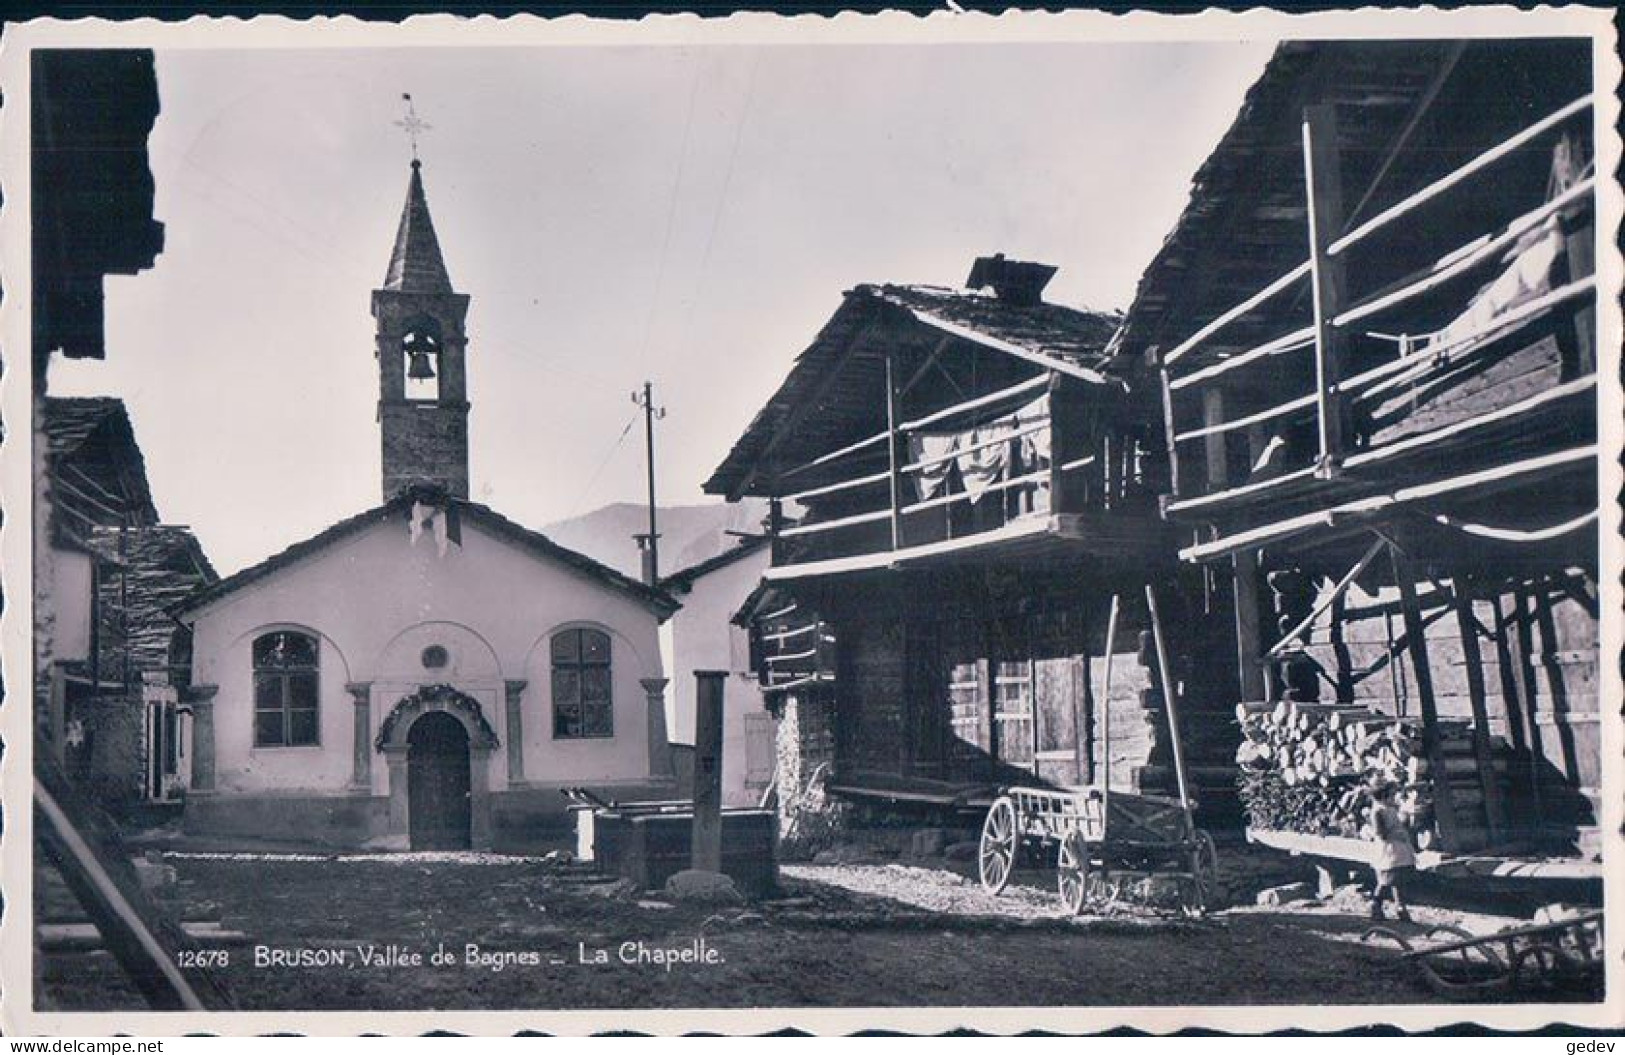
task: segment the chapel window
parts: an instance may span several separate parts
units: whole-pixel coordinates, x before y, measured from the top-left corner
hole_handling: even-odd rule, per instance
[[[315,637],[295,631],[274,631],[254,640],[253,653],[255,747],[318,745],[319,645]]]
[[[554,635],[551,641],[552,689],[554,738],[559,739],[586,738],[604,738],[613,736],[611,681],[611,644],[609,635],[601,631],[585,628],[566,630]]]

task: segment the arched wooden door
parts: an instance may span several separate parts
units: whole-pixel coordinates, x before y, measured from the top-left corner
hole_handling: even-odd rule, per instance
[[[467,849],[471,844],[470,742],[462,723],[450,714],[437,711],[424,714],[414,722],[408,733],[407,767],[409,840],[412,850],[444,850]]]

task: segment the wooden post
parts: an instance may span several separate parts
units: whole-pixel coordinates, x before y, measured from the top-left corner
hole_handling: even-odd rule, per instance
[[[1103,793],[1103,817],[1109,804],[1111,766],[1111,707],[1110,696],[1113,653],[1120,608],[1119,596],[1115,593],[1111,600],[1105,646],[1103,681],[1101,700],[1101,785]]]
[[[1227,438],[1225,433],[1212,433],[1203,438],[1207,480],[1206,493],[1216,493],[1224,490],[1228,482],[1228,465]],[[1225,392],[1216,385],[1202,388],[1203,427],[1211,427],[1223,424],[1225,417]]]
[[[1416,682],[1423,727],[1423,741],[1434,791],[1434,811],[1439,833],[1446,850],[1457,850],[1459,846],[1453,797],[1439,736],[1437,708],[1422,617],[1409,562],[1390,542],[1389,551],[1400,596],[1404,627]]]
[[[1176,687],[1171,677],[1166,648],[1153,589],[1148,583],[1145,592],[1151,623],[1159,676],[1162,683],[1164,702],[1170,733],[1173,759],[1180,801],[1186,815],[1188,828],[1195,830],[1185,771],[1176,700]]]
[[[695,671],[697,685],[696,698],[693,815],[691,849],[691,869],[720,873],[722,860],[722,823],[721,819],[723,715],[725,671]]]
[[[1050,468],[1050,512],[1054,513],[1082,511],[1083,504],[1061,467],[1071,460],[1074,451],[1078,449],[1078,439],[1081,432],[1081,416],[1075,413],[1075,405],[1068,390],[1063,388],[1062,376],[1058,372],[1050,371],[1048,393],[1049,398]]]
[[[768,511],[767,532],[769,537],[770,563],[774,566],[781,565],[783,558],[783,543],[780,536],[783,526],[783,518],[782,499],[776,494],[777,488],[776,484],[774,488],[775,494],[769,500]]]
[[[1456,591],[1456,609],[1463,653],[1463,659],[1474,721],[1473,730],[1473,743],[1484,804],[1487,830],[1492,844],[1500,843],[1503,832],[1503,806],[1500,793],[1500,782],[1495,769],[1490,737],[1487,697],[1480,649],[1478,639],[1478,625],[1473,613],[1473,599],[1459,576],[1453,585]]]
[[[888,468],[890,503],[891,548],[895,550],[901,548],[902,536],[901,513],[901,478],[897,427],[898,415],[895,377],[894,356],[889,352],[885,359]]]
[[[1160,368],[1160,374],[1163,420],[1169,476],[1169,488],[1171,497],[1176,499],[1181,497],[1181,484],[1172,399],[1171,378],[1165,362]],[[1147,351],[1147,357],[1156,362],[1162,361],[1159,350],[1154,346]]]
[[[1345,295],[1343,258],[1330,255],[1327,248],[1341,235],[1344,219],[1335,106],[1329,103],[1306,107],[1303,116],[1303,146],[1308,200],[1309,242],[1315,335],[1316,390],[1319,431],[1319,457],[1315,473],[1323,478],[1336,472],[1344,451],[1344,397],[1334,390],[1343,378],[1343,339],[1331,321],[1343,310]]]
[[[1522,655],[1515,626],[1517,615],[1510,617],[1503,613],[1500,598],[1496,597],[1491,599],[1494,611],[1495,637],[1503,703],[1509,733],[1517,759],[1523,762],[1528,776],[1528,797],[1518,812],[1520,821],[1531,830],[1538,827],[1541,815],[1538,769],[1533,759],[1532,739],[1525,731],[1523,710],[1520,702],[1525,692],[1521,684],[1523,666]]]
[[[1238,679],[1241,697],[1247,701],[1263,700],[1265,695],[1265,679],[1263,673],[1259,632],[1258,555],[1257,550],[1242,550],[1232,557],[1232,591],[1237,647]]]

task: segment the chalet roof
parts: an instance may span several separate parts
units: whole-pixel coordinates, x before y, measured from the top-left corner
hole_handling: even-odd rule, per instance
[[[1195,175],[1188,204],[1143,275],[1124,324],[1119,350],[1136,355],[1155,345],[1164,352],[1308,259],[1307,223],[1301,124],[1306,106],[1330,103],[1337,117],[1342,191],[1350,225],[1371,217],[1540,116],[1556,100],[1563,103],[1589,90],[1588,42],[1532,39],[1483,41],[1291,41],[1281,44],[1247,95],[1234,122]],[[1229,345],[1248,348],[1262,331],[1277,334],[1284,314],[1310,315],[1308,297],[1281,296],[1224,331]],[[1382,246],[1393,259],[1436,257],[1438,233],[1427,223],[1397,225]],[[1501,186],[1498,193],[1515,195],[1520,189]]]
[[[1009,356],[1011,370],[1052,370],[1088,384],[1114,384],[1108,372],[1115,369],[1105,347],[1121,321],[1119,315],[1071,308],[1044,302],[1024,303],[988,292],[919,285],[863,284],[845,293],[842,303],[809,346],[797,358],[789,374],[704,485],[705,492],[736,497],[751,490],[756,469],[781,446],[809,454],[813,446],[870,426],[881,387],[886,351],[905,352],[920,362],[949,340]],[[795,443],[783,445],[779,434],[789,428],[799,428]]]
[[[141,452],[126,408],[121,399],[110,397],[51,397],[44,399],[43,428],[52,473],[85,476],[88,480],[62,481],[70,486],[94,486],[128,502],[135,521],[153,523],[158,520]],[[100,522],[105,517],[90,517]]]
[[[690,591],[697,580],[733,564],[766,548],[770,540],[764,536],[752,536],[738,540],[738,544],[695,564],[662,578],[659,586],[670,593]]]
[[[448,499],[458,510],[465,523],[474,522],[539,557],[561,563],[608,588],[621,593],[655,611],[663,620],[681,606],[663,590],[652,588],[578,552],[555,543],[546,536],[521,526],[482,504],[460,499]],[[246,568],[193,594],[172,609],[174,615],[183,616],[265,578],[348,537],[391,519],[400,521],[404,530],[410,506],[422,496],[409,489],[383,504],[339,522],[308,539],[295,544],[256,565]]]
[[[1110,359],[1103,349],[1121,322],[1121,313],[1106,313],[1075,309],[1043,301],[1030,303],[1013,302],[986,292],[919,285],[859,286],[859,291],[906,309],[928,325],[936,325],[938,320],[1027,351],[1031,354],[1090,370],[1104,372]]]
[[[408,191],[383,286],[386,290],[415,293],[450,293],[453,289],[437,239],[426,200],[421,174],[421,164],[415,158],[412,162]]]

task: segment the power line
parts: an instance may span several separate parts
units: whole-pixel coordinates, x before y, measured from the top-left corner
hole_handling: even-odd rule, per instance
[[[586,501],[600,476],[643,412],[641,410],[631,417],[621,431],[619,435],[597,467],[575,503],[575,511],[572,516],[580,516],[584,511]]]

